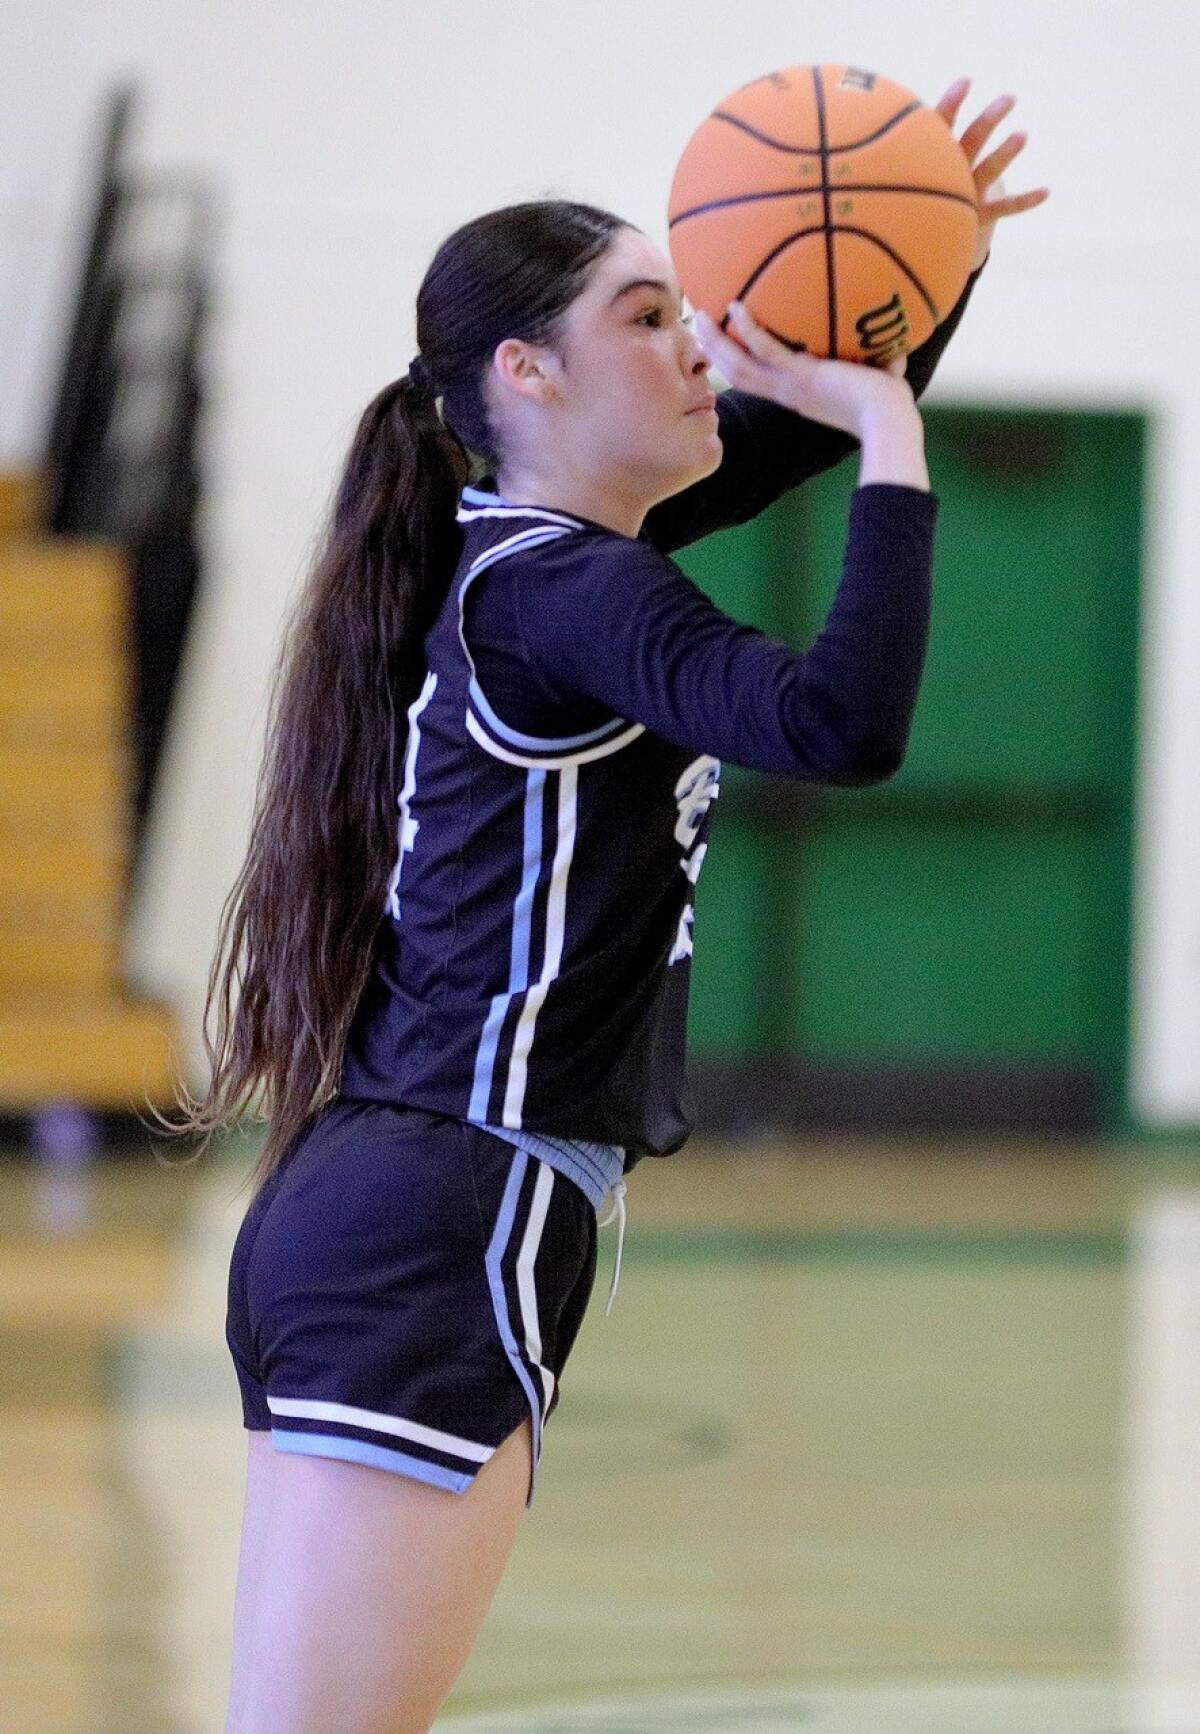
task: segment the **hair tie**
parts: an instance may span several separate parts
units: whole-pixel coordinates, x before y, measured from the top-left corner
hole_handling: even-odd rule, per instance
[[[408,367],[408,376],[421,398],[433,402],[437,395],[433,380],[419,351],[413,358]]]

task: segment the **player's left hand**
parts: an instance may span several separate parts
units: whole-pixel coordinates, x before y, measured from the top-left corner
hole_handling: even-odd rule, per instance
[[[1015,105],[1016,97],[1005,94],[990,103],[964,131],[959,140],[974,174],[978,202],[979,226],[978,242],[971,269],[977,270],[987,257],[996,224],[1001,219],[1030,209],[1042,203],[1049,195],[1049,188],[1044,187],[1005,197],[1002,174],[1026,145],[1028,134],[1015,132],[985,158],[980,155],[994,130]],[[970,86],[970,79],[962,76],[950,86],[934,108],[952,129]],[[993,190],[999,196],[989,199],[986,195]]]

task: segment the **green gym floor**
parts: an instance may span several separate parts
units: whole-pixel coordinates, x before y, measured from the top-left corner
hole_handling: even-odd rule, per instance
[[[620,1291],[604,1317],[617,1228],[602,1229],[596,1289],[546,1434],[537,1495],[479,1641],[437,1729],[602,1734],[1200,1734],[1200,1146],[817,1142],[725,1149],[694,1139],[681,1154],[633,1171]],[[227,1257],[243,1211],[253,1140],[233,1139],[192,1167],[162,1168],[143,1153],[58,1176],[11,1150],[0,1169],[0,1730],[14,1734],[222,1734],[246,1439],[223,1335]]]

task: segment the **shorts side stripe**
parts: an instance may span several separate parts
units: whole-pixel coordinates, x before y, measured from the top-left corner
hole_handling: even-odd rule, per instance
[[[286,1452],[340,1458],[411,1475],[425,1482],[459,1493],[466,1492],[474,1478],[474,1473],[459,1473],[419,1458],[354,1439],[335,1435],[289,1432],[272,1429],[272,1440],[275,1448]]]
[[[529,1216],[516,1266],[516,1272],[527,1354],[541,1377],[544,1393],[542,1413],[544,1417],[552,1397],[555,1380],[552,1371],[541,1363],[542,1346],[534,1272],[535,1260],[543,1231],[555,1177],[554,1169],[539,1160],[539,1169]]]
[[[289,1399],[268,1396],[267,1401],[272,1413],[278,1416],[338,1422],[364,1429],[408,1439],[477,1464],[488,1461],[495,1447],[489,1447],[419,1423],[328,1400]]]
[[[496,1322],[505,1352],[525,1392],[530,1407],[532,1423],[532,1457],[527,1506],[532,1503],[541,1448],[542,1413],[537,1392],[521,1356],[510,1320],[502,1261],[512,1236],[522,1187],[530,1159],[525,1152],[514,1147],[514,1154],[492,1237],[487,1250],[485,1262]]]

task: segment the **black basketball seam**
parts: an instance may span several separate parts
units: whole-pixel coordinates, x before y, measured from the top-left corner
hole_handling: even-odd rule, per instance
[[[824,232],[824,224],[818,224],[786,236],[767,256],[762,259],[754,271],[739,290],[734,299],[742,300],[767,267],[784,250],[798,240]],[[721,319],[721,329],[726,329],[728,322],[727,312]]]
[[[879,192],[916,193],[926,196],[938,197],[968,205],[973,210],[977,210],[977,201],[969,196],[957,194],[943,189],[916,185],[877,183],[838,183],[833,189],[835,195],[845,192]]]
[[[857,150],[878,140],[910,114],[924,106],[919,100],[914,100],[873,133],[844,145],[808,147],[789,145],[772,138],[738,117],[721,110],[712,111],[708,118],[722,120],[742,130],[767,146],[795,155],[826,156]],[[817,68],[813,67],[815,81],[817,77]]]
[[[828,327],[827,352],[830,357],[836,354],[837,318],[836,302],[836,280],[831,223],[831,214],[826,115],[823,83],[819,66],[812,69],[817,108],[821,154],[821,188],[824,210],[825,250],[826,254]]]
[[[765,192],[741,194],[689,209],[669,219],[669,228],[692,217],[712,211],[749,202],[817,193],[819,189],[814,185]],[[966,196],[930,187],[867,183],[839,183],[833,190],[836,195],[851,192],[915,193],[925,196],[938,197],[967,205],[973,210],[977,209],[977,201]]]
[[[923,284],[899,254],[871,232],[848,225],[835,225],[835,232],[856,235],[876,245],[890,257],[910,279],[922,296],[935,323],[939,322],[940,317],[935,303]]]
[[[856,229],[849,224],[832,224],[830,229],[825,229],[825,224],[813,224],[811,229],[796,229],[793,234],[789,234],[763,258],[758,263],[758,267],[740,288],[734,298],[738,303],[745,299],[768,266],[794,241],[801,241],[811,234],[855,234],[863,241],[871,241],[895,262],[916,287],[933,317],[933,323],[937,324],[940,319],[935,301],[917,275],[884,241],[867,229]],[[720,328],[722,332],[728,328],[728,314],[722,314]],[[779,337],[780,343],[787,343],[787,338]],[[772,331],[772,336],[779,336],[779,331]],[[832,348],[830,354],[835,354]],[[787,347],[792,347],[791,342]]]

